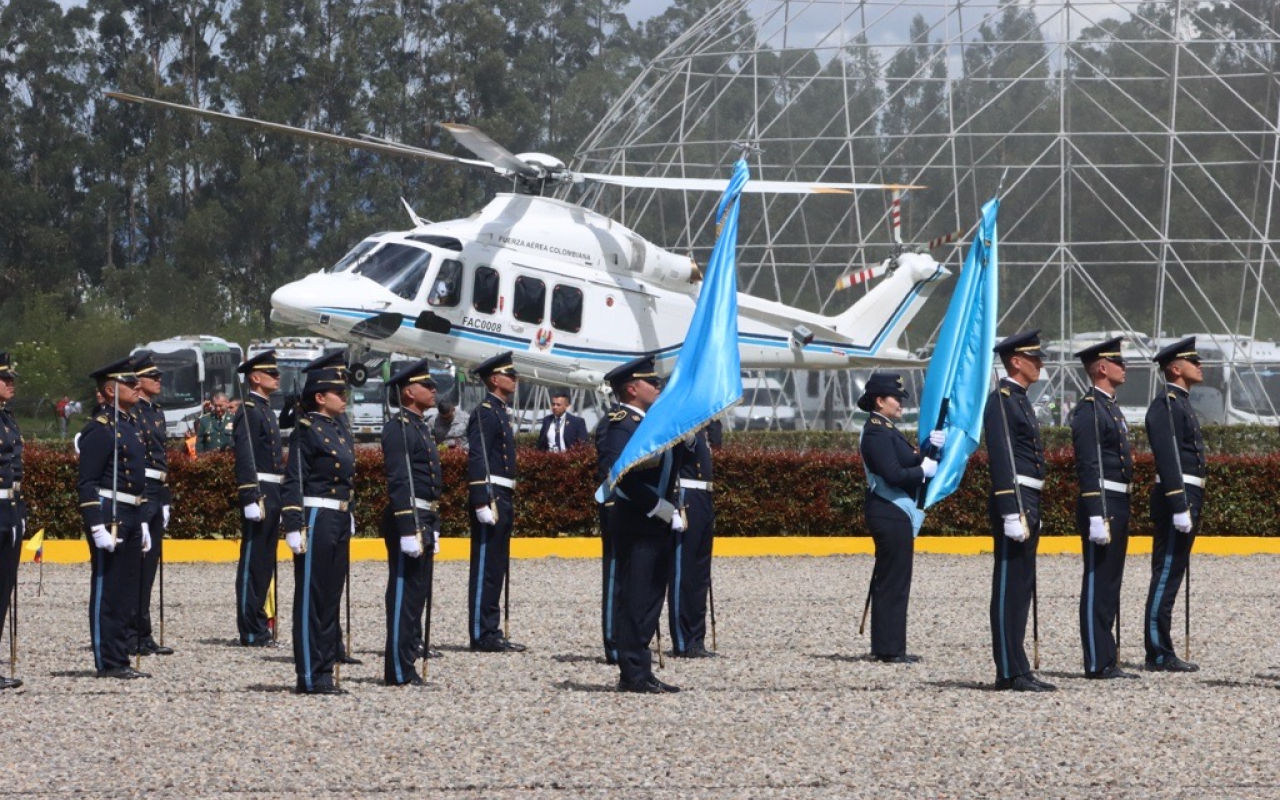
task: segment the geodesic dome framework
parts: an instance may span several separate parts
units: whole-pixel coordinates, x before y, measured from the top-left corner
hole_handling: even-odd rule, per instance
[[[1280,129],[1277,32],[1280,4],[1268,2],[857,2],[830,0],[730,0],[717,6],[649,65],[581,147],[577,168],[640,175],[725,177],[743,142],[761,149],[747,154],[754,178],[902,182],[926,185],[903,198],[903,237],[916,242],[975,224],[981,203],[1003,186],[1000,222],[1001,334],[1032,325],[1063,344],[1050,368],[1049,393],[1067,400],[1083,383],[1067,347],[1104,330],[1132,334],[1136,356],[1148,358],[1164,337],[1198,332],[1220,355],[1224,396],[1240,381],[1253,382],[1269,418],[1280,404],[1280,365],[1271,370],[1262,341],[1280,338],[1280,273],[1275,247]],[[867,287],[837,292],[834,281],[850,270],[877,264],[889,253],[888,193],[864,192],[855,196],[744,197],[739,261],[741,290],[827,314],[843,310]],[[714,239],[714,196],[594,187],[581,199],[596,210],[618,217],[654,241],[705,261]],[[936,294],[913,324],[906,346],[927,346],[937,331],[950,291]],[[1139,369],[1129,382],[1151,397],[1158,378]],[[934,252],[955,272],[963,261],[963,246]],[[857,392],[847,381],[822,378],[824,392]],[[852,406],[849,397],[824,402],[829,423],[832,407]]]

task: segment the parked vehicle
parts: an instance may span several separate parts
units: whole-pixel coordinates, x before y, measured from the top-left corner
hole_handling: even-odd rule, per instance
[[[148,349],[154,353],[154,361],[164,375],[161,393],[156,399],[165,415],[167,437],[180,438],[195,426],[203,411],[203,402],[216,392],[222,392],[232,399],[240,395],[236,369],[242,360],[242,347],[218,337],[206,335],[185,335],[136,346],[133,353]]]

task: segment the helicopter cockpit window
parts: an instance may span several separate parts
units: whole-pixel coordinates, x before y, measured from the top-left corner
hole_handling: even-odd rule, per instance
[[[446,259],[442,263],[428,298],[429,305],[440,307],[452,307],[460,304],[463,267],[462,262],[452,259]]]
[[[431,259],[430,252],[417,248],[399,244],[385,243],[380,247],[365,254],[351,270],[378,283],[404,299],[412,300],[417,296]]]
[[[339,273],[347,271],[360,264],[364,256],[376,248],[380,247],[381,243],[375,240],[367,239],[358,244],[351,250],[336,264],[330,270],[331,273]]]
[[[491,267],[481,266],[476,269],[473,286],[473,308],[480,313],[492,314],[496,311],[499,299],[499,273]]]
[[[521,276],[516,278],[512,312],[515,319],[519,321],[531,324],[541,324],[544,318],[545,296],[545,285],[542,281]]]
[[[554,328],[570,332],[577,332],[581,329],[583,306],[583,292],[576,287],[561,285],[557,285],[553,287],[551,310],[551,323]]]

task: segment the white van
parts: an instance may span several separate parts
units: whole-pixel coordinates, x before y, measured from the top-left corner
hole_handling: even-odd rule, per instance
[[[795,430],[797,423],[797,414],[779,381],[771,377],[760,375],[744,375],[742,379],[744,392],[742,402],[733,408],[733,430]]]

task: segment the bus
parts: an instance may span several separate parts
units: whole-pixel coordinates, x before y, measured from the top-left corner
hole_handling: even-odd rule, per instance
[[[280,372],[280,389],[272,395],[270,399],[272,408],[278,417],[284,406],[285,397],[289,395],[300,395],[305,381],[305,376],[302,371],[303,367],[310,362],[329,353],[346,350],[346,345],[315,337],[283,337],[267,341],[259,340],[250,341],[247,357],[251,358],[266,350],[275,350],[278,368]]]
[[[135,346],[133,354],[146,350],[154,352],[153,360],[163,374],[162,393],[155,399],[165,414],[167,437],[180,438],[195,427],[203,411],[203,402],[216,392],[223,392],[231,399],[240,395],[236,369],[243,359],[243,351],[239,345],[214,336],[202,335],[186,335]]]

